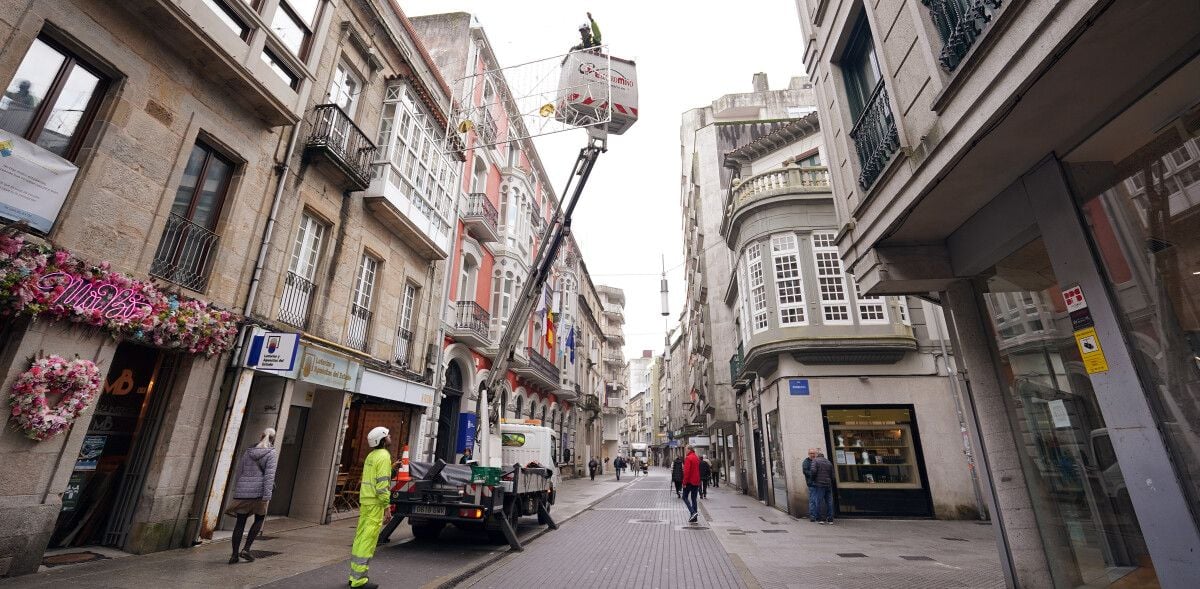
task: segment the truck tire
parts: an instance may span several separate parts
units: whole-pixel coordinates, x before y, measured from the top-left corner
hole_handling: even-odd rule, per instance
[[[418,540],[427,541],[437,539],[445,525],[445,522],[429,522],[420,524],[412,525],[412,530],[413,536]]]

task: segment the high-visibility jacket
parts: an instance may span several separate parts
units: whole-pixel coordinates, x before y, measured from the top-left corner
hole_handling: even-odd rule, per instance
[[[371,451],[365,459],[360,486],[359,502],[363,505],[387,505],[390,501],[390,491],[392,474],[391,470],[392,460],[388,450],[381,448]]]

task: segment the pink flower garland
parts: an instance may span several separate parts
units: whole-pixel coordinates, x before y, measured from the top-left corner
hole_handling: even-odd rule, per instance
[[[0,234],[0,317],[22,314],[72,322],[106,330],[115,338],[127,338],[164,348],[178,349],[211,357],[225,352],[233,345],[241,318],[236,314],[217,308],[206,302],[163,292],[150,282],[138,280],[110,270],[108,261],[93,265],[76,258],[67,250],[29,242],[21,235]]]
[[[77,358],[69,361],[58,355],[33,360],[31,367],[19,376],[13,386],[10,400],[11,418],[26,437],[38,441],[45,441],[64,431],[94,400],[100,388],[100,375],[97,366],[91,361]],[[60,400],[53,408],[48,405],[47,396],[57,396]]]

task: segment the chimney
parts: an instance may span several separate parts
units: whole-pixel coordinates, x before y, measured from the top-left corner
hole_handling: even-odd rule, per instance
[[[752,83],[754,92],[765,92],[769,91],[769,87],[767,75],[765,72],[754,73]]]

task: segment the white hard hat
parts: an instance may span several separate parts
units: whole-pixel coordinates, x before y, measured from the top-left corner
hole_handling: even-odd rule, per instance
[[[373,447],[377,446],[382,439],[390,435],[390,431],[384,427],[377,427],[368,432],[367,439],[369,446]]]
[[[591,28],[590,24],[586,22],[580,24],[578,28],[581,30],[587,29],[590,30]]]

